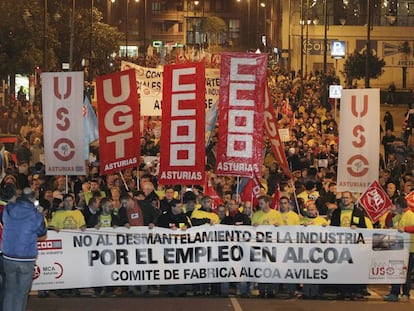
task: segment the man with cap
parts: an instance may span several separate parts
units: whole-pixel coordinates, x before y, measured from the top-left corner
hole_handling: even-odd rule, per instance
[[[17,198],[15,202],[9,202],[4,209],[3,214],[3,239],[2,243],[4,270],[6,275],[5,292],[3,306],[3,310],[8,311],[24,311],[26,308],[27,298],[31,287],[35,261],[38,254],[37,243],[39,238],[46,236],[47,232],[41,207],[36,208],[35,203],[36,199],[33,190],[29,188],[24,188],[21,197]]]

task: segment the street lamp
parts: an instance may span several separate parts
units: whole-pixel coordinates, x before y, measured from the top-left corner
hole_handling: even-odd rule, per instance
[[[47,5],[48,7],[48,1],[46,0],[44,0],[44,10],[43,23],[44,21],[43,30],[44,39],[43,44],[43,67],[42,71],[45,72],[47,72],[48,68],[47,60],[48,40],[48,33],[47,35],[48,29],[48,21],[47,17],[48,11]]]
[[[328,88],[327,81],[327,57],[328,41],[327,37],[328,25],[328,14],[327,1],[329,0],[324,0],[324,8],[323,6],[324,14],[324,43],[323,64],[323,94],[322,92],[323,98],[322,97],[323,102],[323,106],[327,108],[327,97],[328,99],[327,92],[327,86]]]
[[[267,11],[266,2],[260,2],[260,7],[264,10],[263,29],[262,38],[262,42],[265,47],[265,51],[266,53],[268,49],[267,42],[268,41],[267,34]],[[263,38],[264,35],[264,40]]]
[[[129,29],[129,25],[128,21],[129,17],[129,0],[126,0],[126,12],[125,29],[125,57],[128,58],[128,43]],[[140,0],[135,0],[136,3],[140,2],[138,1]]]
[[[367,0],[367,23],[366,21],[367,27],[367,34],[366,49],[365,70],[365,88],[370,88],[370,75],[369,60],[371,53],[371,44],[370,40],[371,26],[371,1]]]
[[[73,54],[74,36],[74,28],[75,16],[76,0],[72,0],[72,12],[70,24],[70,38],[69,57],[69,71],[73,70],[72,69],[73,63]]]

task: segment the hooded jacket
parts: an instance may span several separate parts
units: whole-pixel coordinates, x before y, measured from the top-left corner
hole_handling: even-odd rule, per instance
[[[37,243],[38,237],[45,236],[47,232],[44,221],[43,215],[39,213],[32,202],[22,198],[18,198],[16,202],[10,203],[4,208],[3,215],[3,238],[2,245],[3,257],[10,260],[25,261],[35,260],[38,254]]]

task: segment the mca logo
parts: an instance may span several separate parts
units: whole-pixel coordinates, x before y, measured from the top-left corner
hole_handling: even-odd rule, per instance
[[[33,276],[33,280],[35,280],[40,277],[41,273],[41,270],[39,266],[37,265],[35,265],[34,268]]]
[[[54,279],[58,279],[62,277],[64,270],[62,265],[58,262],[54,262],[53,264],[40,266],[36,265],[35,265],[34,269],[33,280],[35,280],[41,277],[41,276],[46,277],[52,276]]]

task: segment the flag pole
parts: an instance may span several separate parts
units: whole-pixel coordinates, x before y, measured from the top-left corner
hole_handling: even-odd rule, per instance
[[[298,203],[296,192],[295,189],[296,191],[293,180],[292,178],[290,181],[291,182],[293,187],[293,191],[295,203],[296,208],[299,216],[303,216],[300,210]]]
[[[122,180],[127,192],[131,191],[130,190],[123,175],[122,171],[120,171],[120,175]]]
[[[69,193],[68,190],[68,176],[66,173],[65,178],[65,193],[68,194]]]
[[[236,177],[237,182],[236,187],[236,193],[239,194],[239,189],[240,181],[240,177],[238,174]]]

